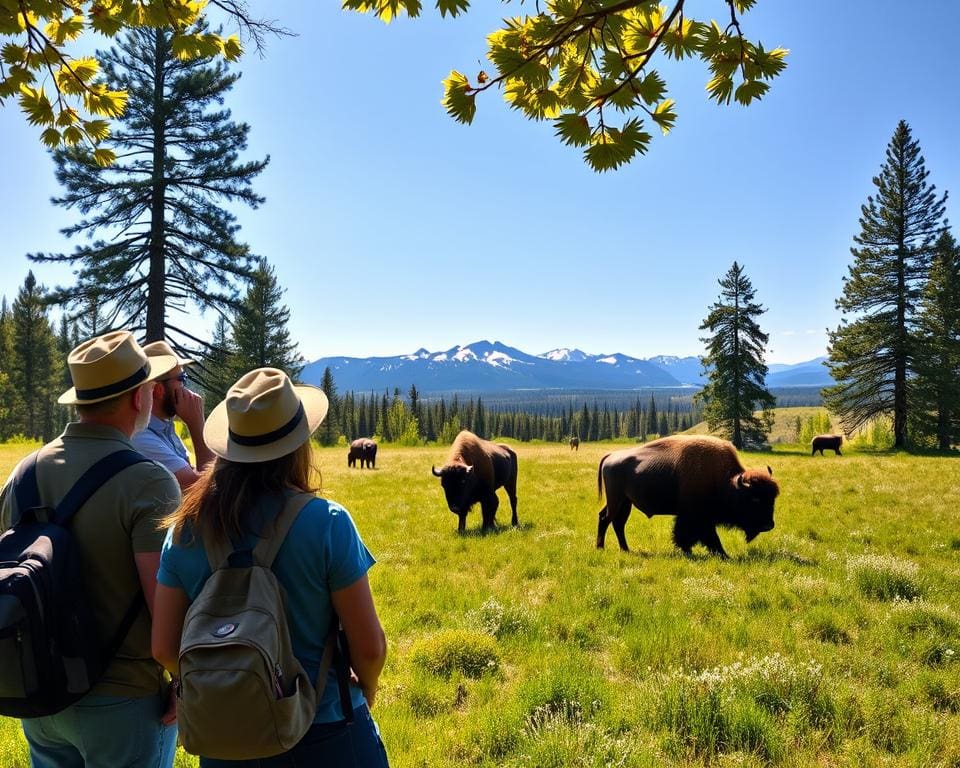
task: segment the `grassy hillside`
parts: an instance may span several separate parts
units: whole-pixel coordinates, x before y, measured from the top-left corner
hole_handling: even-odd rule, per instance
[[[468,533],[460,537],[430,466],[444,462],[445,448],[381,448],[377,470],[347,470],[345,449],[318,449],[326,494],[348,506],[378,563],[371,573],[372,587],[391,647],[376,713],[393,766],[583,766],[960,766],[960,530],[960,459],[888,455],[808,456],[805,446],[743,456],[747,465],[772,466],[781,486],[774,529],[747,545],[736,531],[720,532],[732,560],[722,562],[700,551],[692,558],[682,557],[669,540],[671,521],[634,512],[626,531],[633,553],[595,549],[598,459],[613,446],[585,444],[575,453],[564,446],[520,444],[519,527],[480,536],[478,509],[468,517]],[[27,768],[14,722],[0,722],[0,766]],[[7,473],[18,451],[0,452],[0,472]],[[503,494],[499,522],[510,519]]]

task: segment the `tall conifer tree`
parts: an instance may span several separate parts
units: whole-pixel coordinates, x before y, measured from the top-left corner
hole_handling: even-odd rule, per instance
[[[239,309],[235,314],[233,329],[233,353],[231,361],[235,378],[258,367],[274,367],[282,370],[297,381],[304,364],[303,359],[297,350],[297,344],[291,340],[287,325],[290,315],[289,309],[282,302],[283,290],[279,285],[272,267],[262,258],[251,278],[249,287]]]
[[[948,450],[952,444],[960,443],[960,246],[950,232],[944,232],[938,239],[929,278],[921,297],[918,322],[920,354],[917,359],[917,369],[915,422],[919,435],[931,436],[940,450]]]
[[[63,364],[57,350],[57,339],[47,313],[46,293],[30,270],[13,304],[11,312],[12,328],[12,365],[10,371],[11,382],[19,395],[16,430],[31,438],[49,441],[59,428],[55,400],[61,392],[61,374]]]
[[[142,29],[126,32],[108,52],[99,54],[106,83],[129,94],[127,108],[105,146],[116,153],[118,160],[107,168],[97,165],[89,148],[79,145],[54,151],[58,181],[67,191],[54,203],[80,212],[85,218],[62,232],[96,239],[68,254],[35,254],[30,259],[76,264],[77,284],[57,289],[51,298],[81,314],[95,296],[109,328],[132,329],[151,341],[167,338],[176,349],[202,348],[204,342],[171,321],[170,310],[189,316],[194,307],[225,309],[235,306],[238,287],[256,265],[246,246],[236,240],[236,217],[220,205],[242,203],[255,207],[264,201],[251,190],[251,180],[263,170],[269,160],[241,162],[238,154],[246,149],[249,126],[231,121],[231,112],[219,106],[238,78],[221,59],[180,60],[171,51],[171,31],[162,29]]]
[[[226,318],[221,315],[216,322],[212,339],[207,345],[203,360],[189,370],[189,375],[199,378],[204,395],[204,406],[207,414],[225,397],[226,393],[235,380],[233,360],[233,343],[230,337],[230,330]]]
[[[825,404],[838,415],[847,433],[880,415],[892,415],[895,447],[906,446],[912,382],[916,371],[917,349],[916,331],[917,305],[929,270],[934,244],[945,228],[944,215],[946,193],[938,199],[933,185],[928,185],[925,161],[907,123],[901,120],[889,144],[880,174],[873,179],[876,191],[861,208],[860,231],[851,250],[854,260],[843,282],[843,295],[835,302],[844,315],[840,326],[829,334],[829,366],[836,385],[824,390]]]
[[[6,440],[17,432],[16,423],[17,416],[21,411],[21,399],[13,382],[12,371],[15,366],[15,361],[13,353],[13,320],[5,295],[0,304],[0,440]]]
[[[721,293],[700,328],[710,332],[711,336],[701,339],[707,346],[707,354],[701,360],[709,380],[698,396],[705,404],[704,414],[710,430],[721,433],[741,449],[746,445],[763,443],[772,426],[774,398],[764,385],[768,367],[764,364],[765,347],[769,337],[760,329],[756,319],[766,311],[755,299],[755,291],[742,266],[735,261],[724,277],[720,279]],[[763,412],[760,418],[753,414],[757,408]]]
[[[339,405],[339,400],[333,375],[330,367],[325,367],[320,387],[327,396],[329,406],[327,415],[317,434],[319,442],[324,445],[335,445],[339,436],[339,423],[338,419]]]

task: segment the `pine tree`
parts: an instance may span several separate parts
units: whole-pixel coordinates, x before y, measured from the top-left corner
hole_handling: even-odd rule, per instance
[[[943,232],[938,240],[929,278],[921,297],[918,324],[920,353],[917,358],[917,407],[914,412],[917,434],[931,436],[940,450],[948,450],[952,444],[960,442],[960,247],[951,233]]]
[[[647,420],[646,431],[647,433],[658,434],[658,416],[654,397],[651,393],[650,401],[647,413]]]
[[[231,361],[235,378],[255,368],[266,367],[279,368],[296,382],[305,363],[297,350],[297,344],[291,340],[287,325],[290,314],[289,309],[281,303],[284,290],[278,284],[273,267],[262,258],[251,278],[247,292],[234,316],[232,339],[233,353]]]
[[[58,355],[56,336],[47,314],[46,292],[30,270],[12,306],[11,312],[12,328],[12,364],[10,370],[11,383],[19,394],[20,406],[15,414],[15,430],[33,439],[51,440],[58,428],[55,398],[64,390],[60,389],[63,362]]]
[[[701,361],[710,379],[698,395],[705,404],[704,414],[710,431],[719,433],[731,440],[738,449],[763,443],[772,426],[774,398],[765,386],[767,367],[764,362],[765,346],[769,338],[760,328],[755,319],[767,310],[754,301],[755,291],[743,268],[735,261],[724,277],[718,281],[721,288],[717,303],[712,306],[700,329],[709,331],[711,336],[700,339],[706,344],[707,354]],[[753,414],[758,407],[763,413],[759,418]]]
[[[65,235],[98,238],[91,244],[78,246],[72,254],[37,254],[29,257],[36,261],[66,262],[76,265],[77,284],[56,289],[51,299],[82,314],[94,298],[103,311],[107,327],[140,331],[148,342],[166,338],[177,350],[202,347],[204,342],[171,322],[170,309],[189,317],[194,307],[224,310],[235,306],[239,282],[249,277],[255,264],[246,246],[236,240],[236,216],[220,205],[242,203],[256,207],[264,200],[251,191],[251,181],[269,161],[238,162],[238,154],[246,149],[249,126],[231,121],[231,112],[219,106],[240,75],[229,73],[222,59],[200,58],[182,61],[171,50],[171,31],[163,29],[137,29],[124,34],[108,52],[100,53],[105,81],[113,88],[127,90],[130,99],[114,133],[105,144],[119,159],[105,168],[95,162],[92,151],[83,144],[54,151],[57,180],[67,191],[53,203],[79,212],[86,218],[63,230]]]
[[[329,446],[336,444],[339,436],[338,419],[339,401],[332,371],[329,366],[324,369],[320,387],[327,396],[329,407],[327,415],[317,433],[320,444]]]
[[[229,333],[229,328],[226,318],[220,315],[214,327],[213,339],[207,344],[203,359],[190,369],[190,375],[199,378],[204,395],[204,405],[207,415],[225,397],[228,390],[236,380],[233,374],[234,366],[232,362],[233,348]]]
[[[17,432],[18,414],[22,412],[22,403],[12,379],[12,370],[15,364],[13,353],[13,321],[5,295],[0,304],[0,440],[5,441]]]
[[[943,219],[946,193],[937,200],[934,186],[928,185],[924,159],[907,123],[901,120],[889,144],[880,174],[872,180],[877,190],[861,208],[860,233],[853,238],[857,246],[850,249],[855,260],[843,282],[843,295],[835,302],[844,315],[840,326],[829,334],[829,366],[836,385],[824,390],[825,405],[838,415],[845,431],[850,432],[881,415],[893,415],[894,447],[906,446],[911,383],[916,371],[917,348],[916,335],[917,305],[928,273],[934,244],[945,227]]]

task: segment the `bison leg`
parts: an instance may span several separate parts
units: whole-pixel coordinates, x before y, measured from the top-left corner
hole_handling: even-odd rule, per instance
[[[608,507],[604,506],[599,512],[598,517],[598,522],[596,548],[603,549],[604,547],[606,531],[610,524],[611,520],[608,511]]]
[[[680,514],[675,517],[672,537],[675,545],[688,556],[692,554],[692,547],[699,541],[699,537],[695,529],[685,517]]]
[[[499,499],[495,492],[491,492],[489,496],[481,501],[482,521],[482,530],[491,530],[495,529],[495,515],[499,505]]]
[[[463,513],[458,515],[458,533],[463,534],[465,531],[466,515],[467,514]]]
[[[515,484],[506,486],[507,495],[510,502],[512,513],[511,526],[518,527],[517,506],[517,497]]]
[[[700,540],[707,548],[711,553],[725,559],[730,559],[723,547],[715,528],[705,526],[701,529]]]
[[[625,526],[630,515],[632,506],[628,499],[621,506],[611,515],[613,528],[618,540],[621,551],[629,552],[629,549],[625,535]]]
[[[835,450],[835,454],[839,456],[842,455],[839,447],[838,446]]]

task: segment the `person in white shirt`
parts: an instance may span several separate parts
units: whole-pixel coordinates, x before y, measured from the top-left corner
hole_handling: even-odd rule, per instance
[[[148,356],[177,356],[178,366],[154,383],[153,406],[148,427],[134,436],[133,442],[137,450],[166,468],[176,477],[182,491],[197,481],[204,468],[214,457],[203,439],[204,417],[203,400],[201,396],[187,388],[188,377],[184,369],[196,361],[178,356],[166,341],[156,341],[142,347]],[[187,448],[175,430],[173,420],[175,416],[180,418],[188,429],[193,446],[196,465],[191,465]]]

